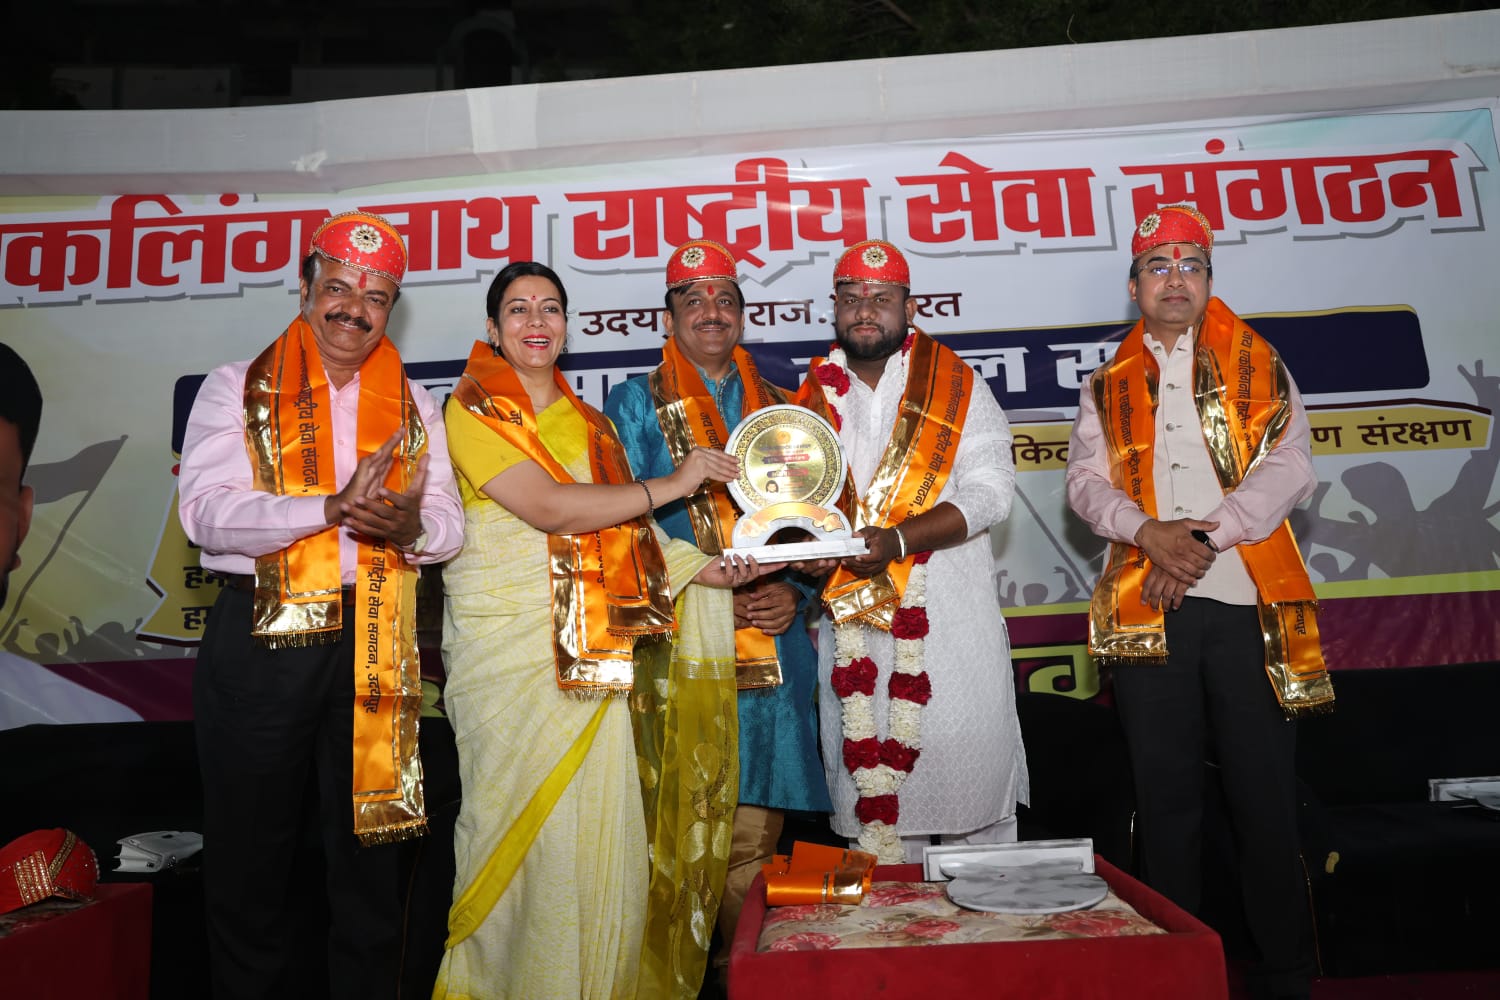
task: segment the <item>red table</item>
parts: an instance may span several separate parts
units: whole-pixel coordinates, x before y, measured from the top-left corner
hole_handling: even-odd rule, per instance
[[[1097,870],[1120,898],[1168,933],[1148,936],[931,945],[918,947],[851,948],[820,951],[756,952],[766,911],[763,880],[758,876],[747,897],[731,952],[729,1000],[781,998],[794,986],[798,996],[815,996],[822,1000],[864,1000],[871,997],[915,997],[925,999],[974,996],[1055,1000],[1226,1000],[1228,993],[1222,944],[1214,931],[1149,888],[1097,857]],[[874,881],[917,881],[923,877],[920,864],[878,867]]]
[[[0,994],[19,1000],[148,1000],[151,946],[152,886],[146,883],[98,884],[96,900],[78,907],[49,901],[8,914],[0,928]]]

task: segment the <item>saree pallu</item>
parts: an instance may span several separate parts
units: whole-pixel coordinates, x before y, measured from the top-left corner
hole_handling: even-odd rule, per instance
[[[652,861],[640,971],[640,997],[690,999],[699,996],[726,878],[739,781],[737,692],[731,591],[689,585],[676,600],[679,630],[673,641],[645,640],[637,646],[635,685],[630,698]],[[699,551],[675,539],[665,544],[672,579],[688,579]]]

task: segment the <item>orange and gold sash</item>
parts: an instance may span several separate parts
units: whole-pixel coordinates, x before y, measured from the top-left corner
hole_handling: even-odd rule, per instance
[[[973,370],[958,355],[917,329],[907,357],[908,371],[905,389],[887,447],[865,494],[853,511],[854,527],[897,525],[936,506],[940,494],[950,474],[963,429],[974,378]],[[829,578],[822,597],[835,623],[856,620],[887,630],[915,563],[911,552],[905,560],[889,563],[883,572],[868,578],[859,578],[841,566]],[[825,359],[814,359],[804,386],[819,387],[816,370]],[[822,396],[823,392],[806,391],[802,398]]]
[[[417,730],[422,697],[415,626],[417,570],[383,540],[357,535],[357,567],[353,611],[356,618],[353,723],[353,830],[366,845],[420,836],[426,829]],[[246,439],[256,489],[280,495],[327,496],[336,493],[334,437],[329,387],[312,329],[301,316],[249,366],[245,386]],[[339,527],[333,525],[256,560],[252,637],[272,649],[338,642],[343,630]],[[356,455],[361,458],[378,450],[399,428],[404,435],[384,486],[404,493],[428,442],[395,346],[383,337],[360,368]]]
[[[664,343],[662,364],[647,377],[656,410],[657,418],[674,464],[680,466],[694,446],[723,449],[730,433],[696,367],[680,352],[674,336]],[[698,548],[711,556],[727,549],[739,514],[724,484],[710,483],[685,499]],[[774,637],[753,626],[735,630],[737,687],[744,690],[780,685],[782,678]],[[743,347],[735,347],[732,358],[744,389],[744,416],[768,406],[787,402],[785,392],[762,379],[753,359]]]
[[[832,903],[858,905],[869,891],[877,861],[875,854],[796,840],[791,855],[773,855],[770,862],[762,865],[761,869],[765,882],[767,907]]]
[[[631,688],[635,636],[672,632],[675,620],[664,556],[647,517],[641,516],[615,526],[580,534],[548,534],[557,679],[560,689],[588,695],[626,694]],[[486,343],[477,341],[453,394],[456,401],[562,484],[576,481],[541,442],[531,401],[513,368]],[[606,416],[577,398],[561,372],[554,369],[555,384],[588,426],[592,481],[601,484],[632,482],[628,459]]]
[[[1277,352],[1218,299],[1211,298],[1196,337],[1194,364],[1195,400],[1206,443],[1222,488],[1231,492],[1281,437],[1292,417],[1287,373]],[[1316,597],[1289,525],[1285,520],[1268,538],[1236,548],[1257,588],[1259,613],[1266,642],[1266,669],[1283,709],[1290,714],[1330,708],[1334,697],[1320,648]],[[1155,360],[1144,346],[1144,323],[1138,321],[1122,342],[1114,360],[1092,375],[1091,385],[1109,451],[1112,481],[1152,518],[1157,512],[1153,472],[1155,420],[1159,375]],[[1090,610],[1090,653],[1103,659],[1162,660],[1167,655],[1163,613],[1140,602],[1141,590],[1150,567],[1144,553],[1134,545],[1112,542],[1106,567],[1094,592]]]

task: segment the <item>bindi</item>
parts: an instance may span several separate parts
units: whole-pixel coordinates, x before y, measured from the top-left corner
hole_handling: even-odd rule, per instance
[[[1182,255],[1181,247],[1173,247],[1173,259],[1181,259]]]
[[[362,289],[367,288],[368,277],[367,273],[361,271],[357,286]]]
[[[716,296],[716,291],[715,287],[710,285],[705,290],[706,294],[710,297]]]

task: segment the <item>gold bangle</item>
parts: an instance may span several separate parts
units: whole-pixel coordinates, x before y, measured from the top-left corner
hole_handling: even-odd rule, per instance
[[[893,529],[898,538],[899,552],[896,561],[903,561],[907,556],[907,543],[904,534],[899,526],[893,526]]]

